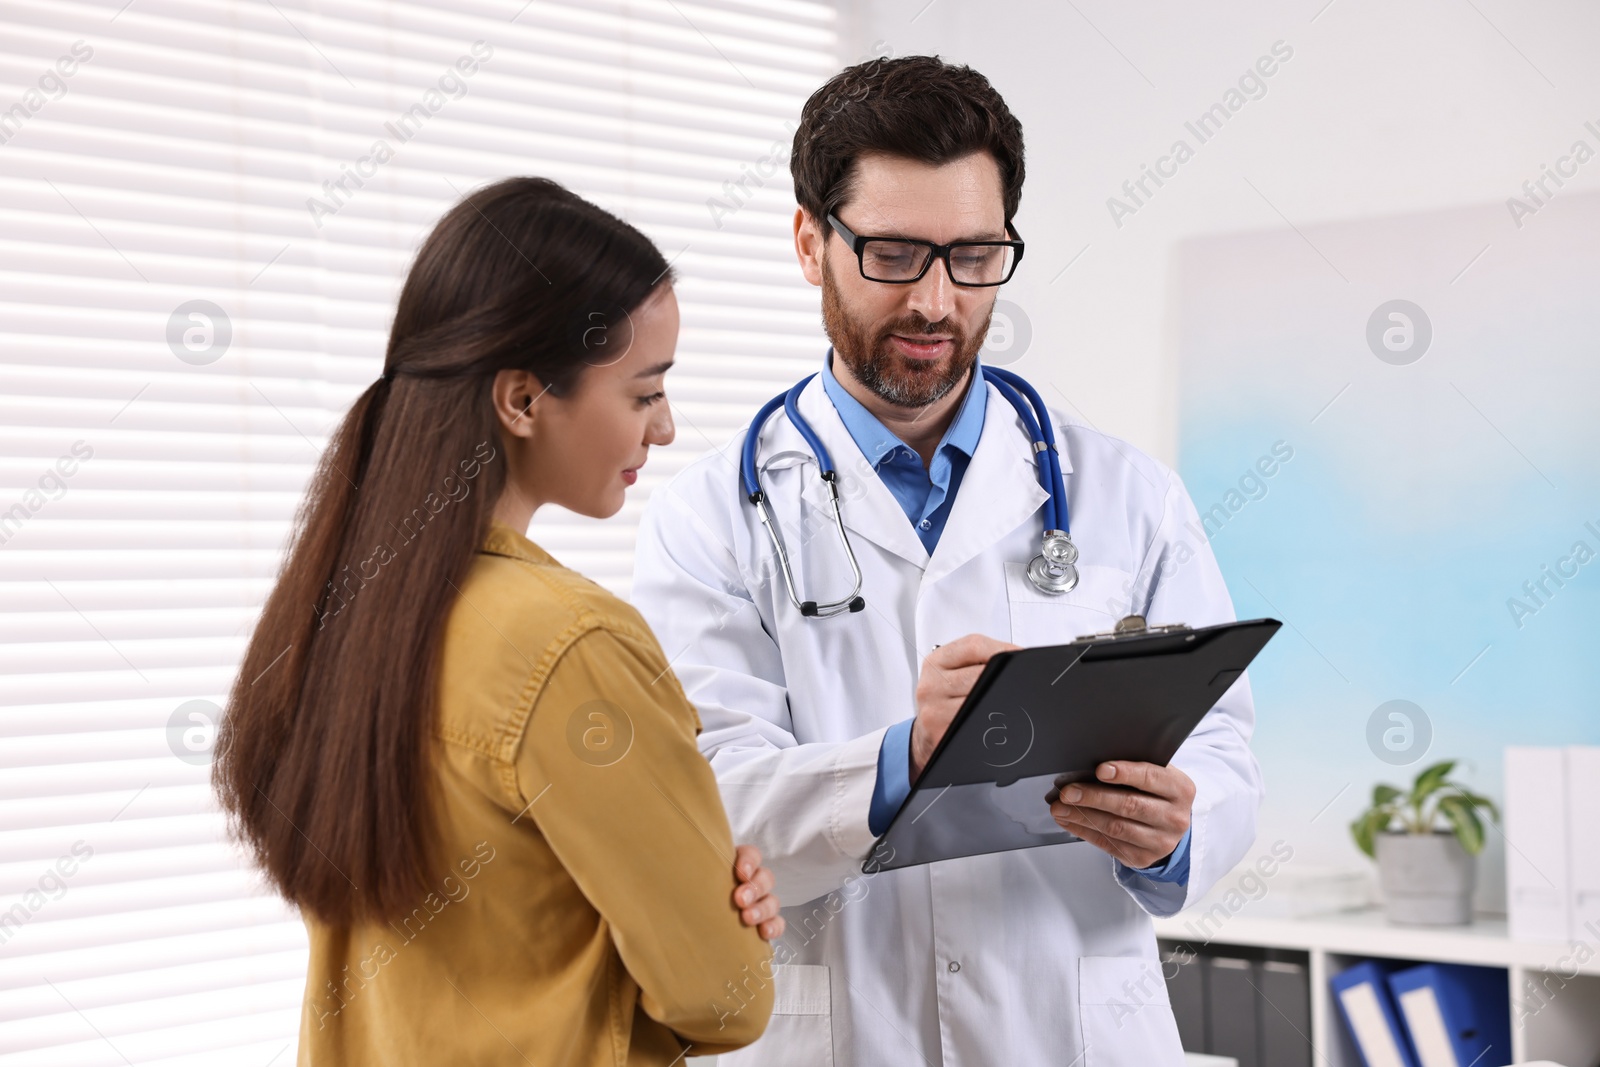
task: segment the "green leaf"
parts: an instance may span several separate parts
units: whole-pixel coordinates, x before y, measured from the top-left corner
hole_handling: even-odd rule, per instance
[[[1461,792],[1474,806],[1486,809],[1494,821],[1498,822],[1500,818],[1499,810],[1491,798],[1462,789]]]
[[[1386,810],[1374,810],[1366,811],[1350,825],[1352,836],[1359,849],[1371,858],[1376,858],[1375,847],[1376,835],[1386,829],[1391,819],[1391,814]]]
[[[1372,833],[1370,829],[1370,812],[1353,821],[1350,825],[1350,830],[1354,841],[1358,848],[1370,858],[1375,858],[1375,850]]]
[[[1484,846],[1484,828],[1476,813],[1472,800],[1465,796],[1453,795],[1440,799],[1438,809],[1450,822],[1457,838],[1468,853],[1474,855],[1478,854]]]
[[[1410,803],[1419,807],[1423,800],[1445,784],[1446,779],[1456,765],[1456,761],[1448,760],[1431,766],[1420,772],[1415,781],[1410,796]]]
[[[1372,797],[1372,807],[1376,809],[1384,806],[1402,795],[1402,790],[1387,784],[1379,784],[1374,786]]]

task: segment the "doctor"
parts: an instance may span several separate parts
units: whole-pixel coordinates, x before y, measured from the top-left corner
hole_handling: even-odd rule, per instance
[[[983,76],[926,56],[872,61],[844,70],[809,99],[794,139],[795,245],[803,275],[820,288],[830,351],[795,407],[835,465],[846,552],[814,447],[781,405],[764,423],[753,452],[764,501],[781,532],[796,595],[740,476],[741,438],[695,463],[654,494],[641,525],[632,598],[659,635],[705,726],[698,742],[712,765],[737,839],[757,844],[777,878],[789,931],[775,947],[776,1010],[767,1036],[723,1064],[1002,1067],[1181,1064],[1182,1057],[1148,916],[1177,912],[1232,868],[1252,842],[1262,786],[1248,743],[1254,719],[1248,680],[1238,680],[1166,767],[1116,762],[1045,809],[1083,841],[864,874],[861,867],[986,661],[999,648],[1067,642],[1130,613],[1198,627],[1235,618],[1222,578],[1179,477],[1130,445],[1051,414],[1076,559],[1076,585],[1059,593],[1029,579],[1051,506],[1025,420],[997,387],[974,373],[998,288],[1022,258],[1013,219],[1024,182],[1021,127]],[[864,606],[850,611],[855,558]],[[821,602],[818,613],[802,613],[795,600]]]

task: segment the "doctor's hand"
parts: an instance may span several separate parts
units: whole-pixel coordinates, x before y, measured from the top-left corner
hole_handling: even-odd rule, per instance
[[[1098,781],[1068,784],[1049,795],[1051,813],[1058,825],[1087,841],[1132,868],[1148,868],[1168,858],[1190,827],[1195,789],[1193,781],[1178,768],[1127,761],[1108,761],[1095,768]]]
[[[774,877],[770,869],[761,866],[761,854],[754,845],[740,845],[736,847],[734,871],[738,884],[733,892],[732,901],[740,910],[741,921],[747,926],[756,927],[760,936],[769,942],[781,936],[785,928],[785,921],[779,914],[779,898],[773,893]]]
[[[1021,647],[974,632],[936,648],[923,662],[916,691],[917,712],[912,730],[910,747],[911,777],[913,781],[919,776],[987,662],[997,652],[1017,649]]]

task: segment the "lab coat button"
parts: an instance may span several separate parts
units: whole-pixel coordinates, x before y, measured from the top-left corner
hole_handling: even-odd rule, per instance
[[[950,961],[948,965],[948,969],[952,974],[960,971],[960,963],[956,961]]]

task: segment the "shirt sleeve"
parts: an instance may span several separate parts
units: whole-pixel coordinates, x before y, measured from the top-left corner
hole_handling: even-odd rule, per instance
[[[874,836],[881,836],[887,829],[892,818],[904,802],[910,791],[910,737],[915,718],[910,718],[895,724],[886,730],[879,754],[876,780],[869,810],[868,828]]]
[[[537,696],[516,763],[517,784],[533,820],[568,873],[603,918],[624,966],[638,985],[642,1010],[693,1046],[696,1056],[726,1051],[754,1042],[766,1026],[772,1008],[771,951],[755,930],[744,926],[734,905],[733,841],[712,770],[696,747],[697,717],[656,643],[599,628],[582,635],[560,656]]]
[[[1151,880],[1185,886],[1188,880],[1189,868],[1188,852],[1192,830],[1187,830],[1173,851],[1163,862],[1144,868],[1132,869],[1133,872]]]

